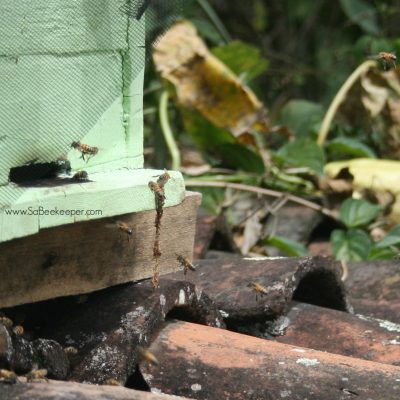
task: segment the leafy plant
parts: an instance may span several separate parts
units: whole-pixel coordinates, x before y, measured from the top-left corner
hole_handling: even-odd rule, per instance
[[[271,236],[263,240],[263,244],[271,246],[276,248],[284,252],[289,256],[298,257],[302,256],[306,256],[309,254],[307,250],[304,245],[298,242],[281,236],[275,235],[276,236]]]
[[[363,200],[348,198],[342,204],[340,211],[340,220],[345,224],[347,228],[354,228],[364,226],[375,219],[379,215],[380,207],[369,202],[365,200]]]
[[[314,171],[317,175],[322,175],[325,162],[325,155],[323,149],[310,139],[298,139],[282,146],[276,154],[285,165],[293,167],[307,167]]]
[[[331,239],[332,250],[336,259],[347,261],[359,261],[368,259],[372,246],[372,242],[368,234],[364,230],[358,229],[351,229],[347,230],[335,230],[332,232]]]
[[[350,261],[359,261],[371,259],[384,259],[393,258],[399,251],[396,246],[400,244],[400,224],[393,228],[381,241],[374,243],[364,228],[371,222],[375,220],[380,211],[380,207],[370,203],[368,201],[349,198],[342,203],[340,210],[340,220],[346,226],[347,230],[339,229],[334,230],[331,235],[331,242],[333,254],[337,260]]]

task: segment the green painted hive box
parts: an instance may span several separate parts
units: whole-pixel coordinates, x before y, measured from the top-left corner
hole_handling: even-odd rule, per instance
[[[148,190],[147,183],[157,172],[140,170],[143,166],[143,113],[142,107],[145,46],[144,18],[138,20],[128,17],[122,10],[126,0],[34,0],[26,1],[0,0],[0,111],[0,242],[36,233],[40,229],[90,219],[117,215],[154,208],[154,195]],[[32,163],[51,163],[66,155],[72,165],[72,175],[79,170],[87,171],[91,183],[60,185],[50,188],[9,183],[10,169]],[[176,205],[184,199],[184,187],[181,175],[176,173],[167,188],[168,192],[166,206]],[[75,140],[98,148],[98,153],[87,161],[82,159],[79,151],[70,147]],[[60,215],[60,210],[70,210],[81,209],[80,215]]]
[[[127,0],[0,0],[0,220],[0,308],[66,295],[85,293],[120,283],[148,277],[154,272],[155,196],[147,184],[163,171],[143,169],[143,87],[145,52],[145,16],[138,21],[122,12]],[[176,262],[178,253],[191,258],[193,247],[195,219],[200,196],[186,193],[182,176],[179,172],[170,172],[171,178],[165,186],[165,208],[160,239],[162,254],[157,266],[163,274],[181,268]],[[117,221],[117,217],[133,226],[132,240],[128,240],[117,230],[104,229]],[[97,153],[83,159],[80,151],[70,145],[75,142],[98,148]],[[87,171],[88,181],[72,179],[76,171]],[[67,165],[69,161],[72,170],[53,173],[54,166]],[[50,173],[35,179],[30,175],[50,168]],[[21,174],[28,179],[16,180]]]

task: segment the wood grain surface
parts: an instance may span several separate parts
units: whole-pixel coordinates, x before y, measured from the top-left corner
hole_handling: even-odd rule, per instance
[[[38,234],[0,244],[0,308],[39,301],[56,297],[86,293],[122,283],[152,277],[154,264],[153,251],[155,232],[155,210],[122,215],[117,219],[126,222],[134,231],[130,237],[116,228],[107,227],[116,219],[108,218],[42,230]],[[176,258],[178,254],[192,259],[197,209],[201,200],[201,194],[187,191],[184,201],[177,206],[165,208],[161,228],[160,245],[161,255],[159,265],[161,275],[182,269]]]

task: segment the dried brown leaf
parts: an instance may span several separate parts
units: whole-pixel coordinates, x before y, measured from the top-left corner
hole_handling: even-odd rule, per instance
[[[179,101],[183,106],[196,110],[215,125],[229,130],[237,138],[252,129],[264,131],[268,129],[268,125],[266,117],[266,110],[253,92],[246,86],[239,79],[229,68],[213,55],[209,51],[191,23],[181,20],[174,24],[161,39],[157,45],[153,55],[156,66],[162,77],[175,85]]]

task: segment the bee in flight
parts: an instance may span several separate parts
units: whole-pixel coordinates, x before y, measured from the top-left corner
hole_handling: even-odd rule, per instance
[[[88,173],[86,171],[82,170],[77,172],[76,172],[71,179],[71,180],[80,182],[87,181],[88,181]]]
[[[154,177],[158,177],[157,182],[158,186],[163,189],[165,185],[171,178],[170,174],[168,173],[166,169],[164,169],[164,173],[158,176],[156,176]]]
[[[106,224],[106,227],[109,228],[116,228],[127,235],[129,241],[131,236],[133,235],[133,230],[129,225],[124,222],[120,221],[116,221],[112,224]]]
[[[78,351],[76,347],[72,346],[68,346],[63,349],[65,354],[70,355],[72,355],[73,356],[78,354]]]
[[[47,369],[33,369],[28,373],[26,374],[27,382],[29,382],[39,380],[44,380],[48,381],[47,377],[47,373],[48,373]]]
[[[13,329],[13,330],[15,334],[15,335],[20,336],[24,334],[24,330],[23,326],[19,325],[16,325]]]
[[[397,58],[395,54],[394,53],[386,52],[381,52],[377,55],[373,56],[370,58],[381,61],[384,69],[385,71],[389,68],[390,70],[390,67],[396,68],[396,62]]]
[[[161,199],[165,200],[165,196],[163,188],[157,183],[152,181],[151,180],[148,184],[149,188],[154,192],[159,199]]]
[[[98,153],[98,149],[97,147],[93,147],[86,144],[83,144],[78,141],[74,141],[73,143],[72,141],[71,147],[81,152],[81,158],[85,161],[89,161],[90,158]],[[85,160],[85,155],[86,155],[90,156]]]
[[[251,288],[255,291],[256,295],[256,302],[258,299],[258,295],[262,296],[261,297],[267,294],[268,292],[267,288],[259,283],[254,282],[250,282],[247,286]]]
[[[181,255],[177,255],[177,259],[179,263],[183,266],[184,270],[184,275],[186,275],[188,270],[195,271],[196,271],[196,267],[186,258]]]
[[[139,346],[137,348],[137,354],[138,360],[139,362],[144,361],[146,361],[155,365],[159,365],[159,362],[155,355],[147,349],[143,347]]]

